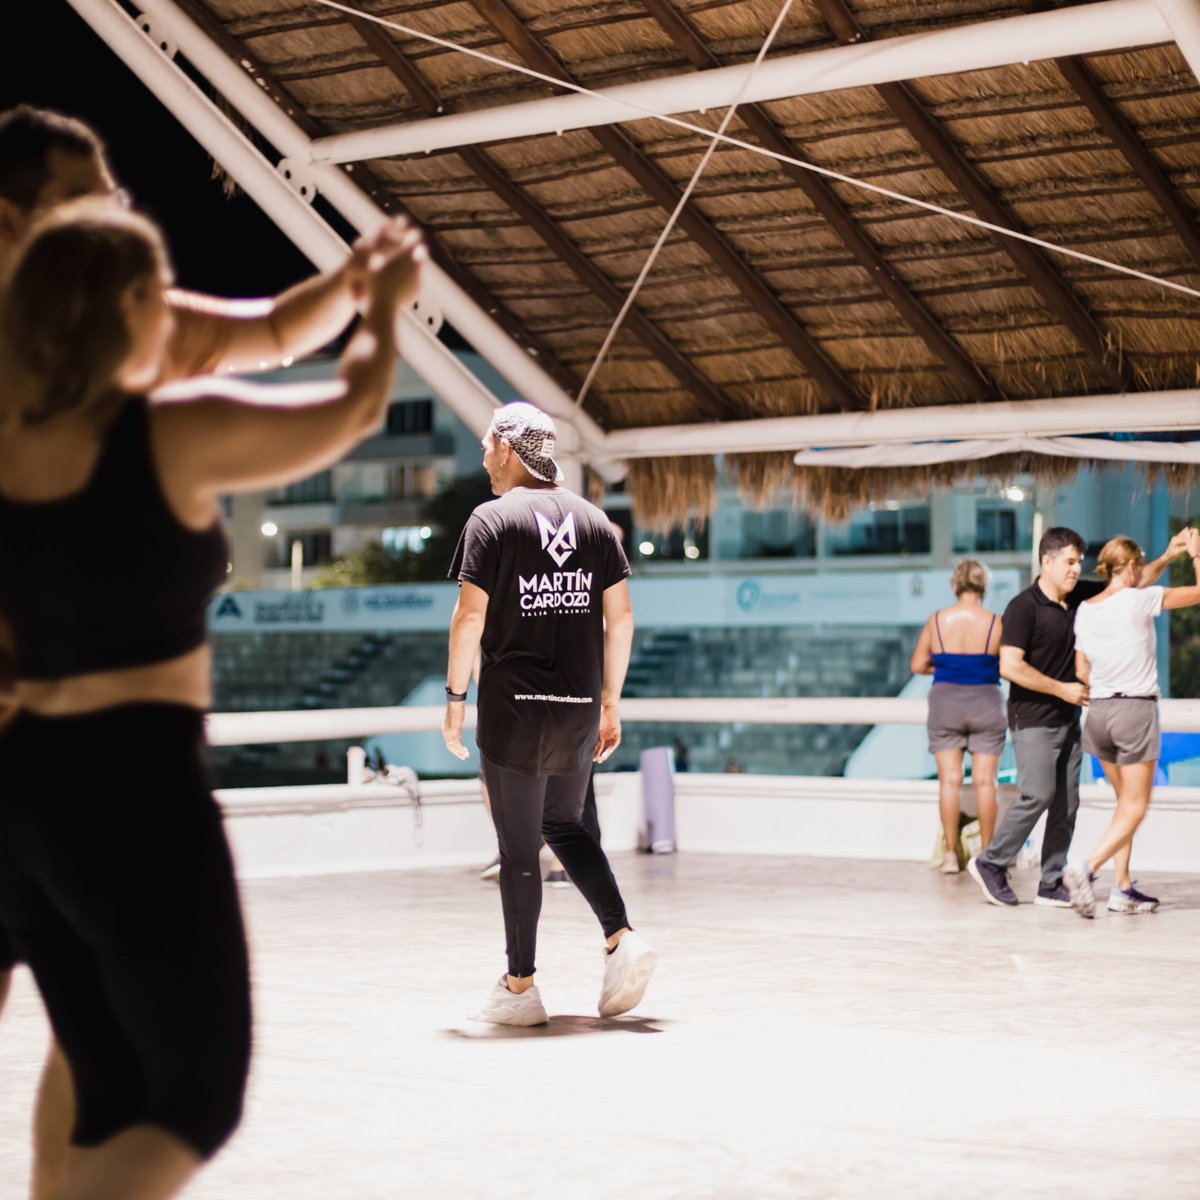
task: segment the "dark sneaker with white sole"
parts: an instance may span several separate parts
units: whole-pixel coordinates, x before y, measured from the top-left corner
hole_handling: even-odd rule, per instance
[[[1070,895],[1066,887],[1061,883],[1053,888],[1047,888],[1044,884],[1039,886],[1034,904],[1038,906],[1068,909],[1072,907]]]
[[[1111,888],[1106,908],[1112,912],[1127,914],[1149,913],[1155,911],[1160,901],[1139,891],[1134,880],[1128,889]]]
[[[975,856],[968,861],[967,869],[972,878],[977,882],[988,902],[1000,906],[1017,906],[1018,899],[1009,886],[1006,872],[982,862]]]

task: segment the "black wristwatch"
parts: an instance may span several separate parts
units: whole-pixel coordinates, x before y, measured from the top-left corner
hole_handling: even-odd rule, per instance
[[[465,702],[467,696],[467,692],[459,693],[452,691],[449,685],[446,685],[445,690],[446,697],[449,702]]]

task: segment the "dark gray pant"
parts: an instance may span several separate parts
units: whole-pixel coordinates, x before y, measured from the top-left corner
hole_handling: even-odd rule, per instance
[[[1080,727],[1077,721],[1065,726],[1018,729],[1012,731],[1020,795],[1003,817],[988,848],[980,857],[980,861],[1000,870],[1007,870],[1044,811],[1048,813],[1042,852],[1042,886],[1051,890],[1060,884],[1074,829],[1078,806],[1081,765]]]
[[[599,920],[606,938],[629,924],[625,907],[605,854],[598,841],[581,821],[591,777],[591,763],[570,776],[530,776],[509,770],[480,755],[500,851],[500,887],[505,923],[509,974],[519,978],[534,975],[537,929],[542,900],[542,883],[538,854],[544,838]]]

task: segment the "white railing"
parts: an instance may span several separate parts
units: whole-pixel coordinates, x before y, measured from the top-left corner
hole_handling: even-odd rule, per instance
[[[884,724],[921,725],[926,722],[927,700],[920,698],[869,697],[737,698],[660,698],[628,699],[621,701],[622,722],[749,724],[879,725]],[[215,713],[208,716],[208,741],[214,745],[241,745],[365,737],[396,733],[432,732],[440,729],[445,711],[441,705],[243,713]],[[1200,700],[1167,699],[1160,702],[1161,726],[1164,732],[1200,732]],[[477,712],[468,705],[464,725],[473,729]]]
[[[477,779],[439,780],[228,789],[216,793],[227,817],[236,818],[229,827],[241,869],[251,875],[323,873],[482,862],[494,851],[494,837],[480,801]],[[937,824],[937,780],[684,773],[674,780],[679,816],[677,845],[687,851],[922,861],[927,858]],[[624,700],[621,715],[626,723],[924,724],[927,704],[923,699],[808,697],[804,698],[671,698]],[[439,706],[213,714],[209,719],[209,740],[216,745],[360,738],[379,734],[431,732],[439,729],[445,711]],[[1148,870],[1195,871],[1200,863],[1200,787],[1156,787],[1154,820],[1139,834],[1138,864]],[[640,777],[634,772],[606,772],[596,778],[606,848],[633,851],[640,843],[642,803]],[[1077,836],[1090,845],[1106,825],[1114,803],[1113,791],[1102,784],[1083,784]],[[1167,731],[1200,732],[1200,701],[1170,700],[1162,702],[1162,726]],[[469,707],[466,724],[474,726],[475,710]]]

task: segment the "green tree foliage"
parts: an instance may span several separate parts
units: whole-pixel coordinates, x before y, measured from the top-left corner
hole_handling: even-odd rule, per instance
[[[393,553],[376,540],[323,567],[314,580],[315,587],[343,587],[436,581],[444,581],[461,531],[474,508],[493,496],[486,472],[480,471],[471,475],[459,477],[428,501],[421,510],[421,520],[434,531],[421,551]]]
[[[395,555],[377,541],[373,541],[322,567],[314,577],[313,586],[318,588],[333,587],[354,587],[381,584],[411,583],[424,579],[418,561],[423,556],[407,551]]]

